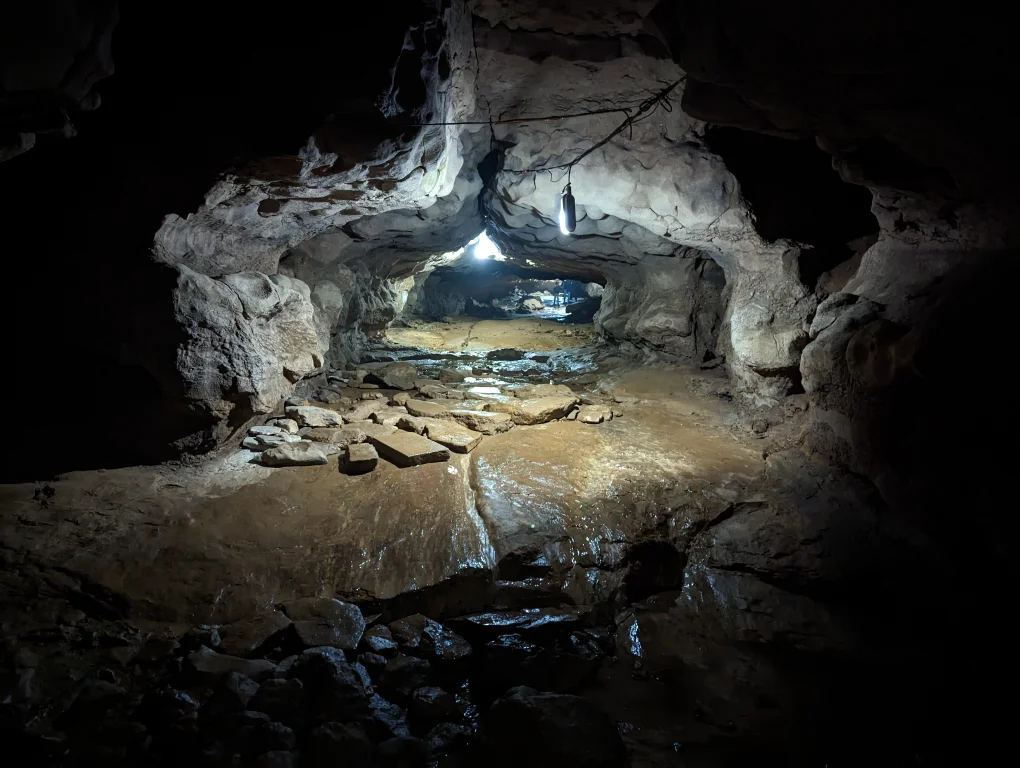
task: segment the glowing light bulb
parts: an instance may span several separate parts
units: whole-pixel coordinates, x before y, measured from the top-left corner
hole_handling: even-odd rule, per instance
[[[571,186],[568,182],[561,196],[559,218],[560,229],[562,234],[567,235],[573,233],[576,227],[576,216],[574,196],[571,193]]]

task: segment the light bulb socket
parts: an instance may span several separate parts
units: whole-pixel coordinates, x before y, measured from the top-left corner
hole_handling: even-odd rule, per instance
[[[561,198],[561,226],[568,232],[574,232],[576,227],[576,220],[575,201],[571,191],[571,185],[568,183],[564,189]]]

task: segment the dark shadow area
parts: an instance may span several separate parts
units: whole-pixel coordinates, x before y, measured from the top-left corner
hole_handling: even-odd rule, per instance
[[[812,140],[790,140],[729,127],[713,126],[707,129],[705,139],[710,150],[721,156],[740,184],[742,193],[754,211],[756,231],[768,242],[786,238],[822,249],[838,248],[855,239],[878,231],[878,224],[871,212],[871,193],[865,188],[843,182],[832,166],[832,157],[818,148]]]
[[[32,400],[62,407],[61,428],[69,434],[89,434],[86,444],[73,449],[55,448],[49,436],[29,430],[17,461],[4,463],[3,481],[44,478],[58,472],[160,461],[176,452],[167,447],[206,423],[202,414],[167,411],[166,387],[174,384],[150,362],[172,363],[177,342],[172,303],[175,275],[150,260],[151,239],[168,213],[184,216],[195,210],[219,173],[259,157],[294,156],[329,115],[344,116],[327,127],[337,141],[377,140],[400,129],[386,128],[375,101],[390,85],[390,71],[410,24],[419,24],[428,14],[424,5],[411,1],[358,6],[338,5],[310,12],[296,6],[277,9],[271,17],[191,2],[163,12],[123,3],[112,42],[116,73],[96,86],[103,100],[98,110],[71,115],[79,134],[71,140],[42,136],[36,148],[0,165],[0,180],[6,192],[3,212],[9,282],[19,288],[2,309],[18,370],[31,377]],[[364,46],[337,45],[337,29],[372,29],[372,43]],[[6,401],[25,397],[24,378],[6,376]],[[140,339],[143,360],[124,355]],[[162,357],[144,351],[170,347]],[[97,409],[104,425],[97,429]]]

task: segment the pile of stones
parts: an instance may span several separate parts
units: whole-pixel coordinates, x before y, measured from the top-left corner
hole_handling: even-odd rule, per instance
[[[517,426],[530,426],[563,419],[590,424],[606,423],[622,412],[609,405],[586,402],[566,384],[530,383],[496,386],[477,381],[462,371],[444,367],[435,379],[422,379],[414,365],[403,361],[374,364],[372,368],[337,372],[326,377],[330,387],[319,389],[307,397],[293,396],[286,400],[282,411],[265,424],[251,427],[241,446],[258,454],[259,463],[271,467],[327,465],[330,455],[340,454],[339,468],[347,474],[364,474],[375,469],[381,457],[400,468],[450,460],[451,453],[469,453],[481,443],[483,437],[503,433]],[[498,359],[507,358],[512,350],[496,350]]]
[[[48,700],[8,697],[3,706],[5,741],[32,765],[174,766],[254,766],[258,768],[403,768],[535,765],[539,766],[623,768],[627,752],[613,721],[585,699],[569,693],[593,678],[612,651],[611,632],[596,628],[584,613],[569,609],[531,608],[464,615],[441,623],[418,613],[386,621],[389,609],[367,615],[356,605],[331,598],[307,597],[224,626],[198,625],[179,635],[154,636],[118,621],[116,634],[105,621],[78,620],[81,627],[106,627],[99,637],[119,637],[108,666],[78,671],[81,680],[61,679],[74,688]],[[59,633],[44,637],[36,633],[9,643],[4,667],[72,656],[65,637],[58,651],[42,646],[61,644]]]

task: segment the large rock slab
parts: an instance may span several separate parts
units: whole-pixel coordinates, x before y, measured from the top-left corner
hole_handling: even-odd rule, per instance
[[[447,461],[450,457],[450,451],[445,447],[422,436],[407,431],[397,431],[389,435],[369,436],[369,440],[376,448],[380,455],[398,466],[405,467],[419,465],[427,463]]]
[[[409,390],[414,388],[418,373],[414,366],[405,362],[395,362],[368,372],[364,379],[365,383],[372,383],[394,389]]]
[[[516,425],[532,425],[539,424],[565,417],[574,407],[579,399],[573,395],[554,395],[550,396],[521,400],[515,399],[508,402],[494,402],[488,405],[487,409],[497,412],[508,413]]]
[[[441,418],[445,416],[449,410],[447,406],[436,403],[417,400],[407,400],[404,405],[410,415],[418,417],[424,417]]]
[[[262,451],[288,443],[298,441],[300,438],[294,435],[274,434],[257,434],[246,437],[242,442],[242,447],[254,451]]]
[[[474,449],[481,442],[482,434],[469,429],[450,419],[434,419],[409,416],[402,416],[397,423],[398,428],[414,432],[442,445],[457,453],[467,453]]]
[[[365,630],[366,622],[359,608],[355,605],[330,598],[306,598],[284,604],[283,608],[288,618],[293,621],[293,629],[298,637],[306,647],[328,646],[350,650],[356,649]]]
[[[507,413],[476,410],[458,410],[449,410],[449,416],[467,428],[486,435],[492,435],[508,431],[515,425],[512,416]]]
[[[357,426],[348,425],[338,428],[317,428],[307,431],[303,436],[305,440],[342,446],[346,446],[356,443],[363,443],[367,438],[365,432]]]
[[[287,417],[296,421],[300,427],[338,427],[344,424],[340,414],[333,410],[312,406],[288,406],[285,412]]]
[[[527,399],[557,395],[563,395],[570,396],[575,395],[573,391],[568,385],[562,384],[525,384],[508,390],[510,394],[520,399]]]
[[[261,455],[261,463],[266,466],[273,467],[302,466],[322,465],[328,463],[327,453],[319,446],[307,441],[302,441],[281,445],[264,451]]]

